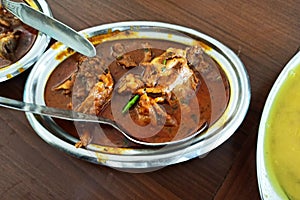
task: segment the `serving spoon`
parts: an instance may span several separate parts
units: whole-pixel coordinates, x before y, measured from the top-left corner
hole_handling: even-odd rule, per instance
[[[119,125],[114,121],[110,119],[92,115],[76,112],[72,110],[66,110],[45,106],[32,103],[28,103],[0,96],[0,106],[16,110],[47,116],[71,121],[86,122],[91,122],[109,125],[117,130],[125,136],[129,140],[135,143],[147,146],[157,146],[172,145],[181,143],[186,142],[190,140],[198,135],[204,131],[205,131],[208,125],[206,122],[194,133],[188,136],[181,139],[159,143],[142,141],[137,138],[132,136],[128,133],[127,133],[125,129]]]

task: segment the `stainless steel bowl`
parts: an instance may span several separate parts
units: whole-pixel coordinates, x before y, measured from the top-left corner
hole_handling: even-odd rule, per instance
[[[0,82],[2,82],[12,78],[20,74],[33,65],[43,53],[47,47],[49,43],[51,38],[43,33],[42,32],[38,32],[38,34],[33,45],[29,51],[19,60],[12,64],[1,69],[0,70]],[[32,7],[42,12],[48,16],[52,16],[52,12],[51,12],[50,8],[45,0],[27,0],[26,2]]]
[[[95,145],[88,145],[87,148],[75,148],[74,144],[78,141],[76,138],[72,137],[60,129],[51,119],[42,117],[27,113],[27,118],[34,129],[41,138],[51,145],[69,154],[87,161],[107,166],[125,171],[136,172],[142,172],[149,171],[173,164],[189,160],[196,157],[201,157],[217,147],[229,138],[236,130],[242,122],[247,112],[250,101],[250,85],[248,76],[243,64],[235,53],[218,41],[202,33],[195,30],[180,26],[166,23],[142,21],[129,21],[102,25],[94,27],[81,31],[81,33],[89,37],[117,30],[123,31],[126,30],[136,31],[135,37],[140,38],[163,39],[191,45],[196,41],[199,41],[206,46],[205,50],[214,60],[218,62],[226,74],[231,88],[229,104],[224,113],[214,125],[209,128],[206,133],[186,143],[173,146],[168,146],[159,149],[147,148],[118,148]],[[50,48],[38,61],[33,68],[26,84],[24,96],[24,101],[45,105],[44,98],[44,89],[50,74],[68,55],[61,59],[55,57],[67,48],[64,46],[55,46],[55,48]]]

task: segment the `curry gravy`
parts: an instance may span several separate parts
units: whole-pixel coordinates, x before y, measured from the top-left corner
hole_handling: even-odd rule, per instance
[[[199,86],[195,98],[191,99],[190,106],[191,113],[182,114],[180,107],[176,108],[169,108],[167,104],[163,104],[164,109],[173,114],[180,123],[180,128],[184,130],[184,134],[190,134],[198,129],[200,125],[206,122],[212,124],[221,117],[227,106],[229,99],[230,90],[228,81],[225,74],[219,65],[208,57],[204,58],[209,61],[213,66],[210,71],[201,73],[197,72],[195,73],[199,81]],[[144,47],[150,45],[155,56],[159,56],[167,49],[171,47],[184,49],[187,47],[182,44],[168,41],[143,39],[126,39],[122,40],[103,42],[96,46],[97,52],[97,56],[101,57],[105,62],[112,75],[115,83],[129,70],[116,64],[116,57],[112,55],[112,46],[116,43],[122,43],[135,61],[140,62],[142,58]],[[88,131],[90,135],[93,135],[93,143],[110,146],[128,147],[135,146],[113,128],[107,126],[95,124],[88,124],[86,123],[76,124],[76,129],[73,123],[61,120],[56,120],[57,124],[74,136],[78,137],[78,131]],[[63,94],[61,91],[53,90],[53,88],[66,79],[76,70],[76,63],[80,56],[78,54],[74,54],[61,63],[52,73],[47,83],[45,91],[45,97],[46,105],[48,106],[66,109],[68,104],[72,101],[72,96]],[[121,113],[121,111],[128,100],[113,92],[112,101],[107,104],[100,115],[113,119],[117,121],[124,122],[123,126],[126,125],[128,119],[133,119],[136,117],[130,111],[127,120]],[[184,137],[187,135],[175,135],[179,127],[171,129],[169,126],[163,126],[159,134],[153,136],[150,140],[161,141],[165,137]],[[112,106],[111,102],[113,102],[114,110],[120,110],[120,116],[112,113]],[[147,129],[145,129],[138,134],[147,134]],[[128,130],[133,132],[136,130]]]

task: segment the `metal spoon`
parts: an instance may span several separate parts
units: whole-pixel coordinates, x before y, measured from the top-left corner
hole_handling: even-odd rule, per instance
[[[159,143],[153,143],[141,141],[133,137],[129,134],[120,126],[114,121],[110,119],[95,116],[77,112],[70,110],[66,110],[60,109],[29,103],[24,102],[0,96],[0,106],[16,110],[33,113],[45,116],[53,117],[71,121],[75,121],[92,122],[104,124],[112,126],[114,128],[124,135],[127,139],[135,143],[148,146],[157,146],[170,145],[182,143],[187,141],[195,137],[204,131],[208,127],[207,123],[204,123],[200,129],[193,134],[189,136],[182,139],[171,141]]]
[[[96,50],[90,41],[71,28],[59,21],[53,18],[48,16],[41,12],[32,8],[24,3],[16,2],[8,0],[0,0],[0,4],[24,23],[38,30],[63,43],[67,46],[82,54],[87,56],[92,57],[96,55]]]

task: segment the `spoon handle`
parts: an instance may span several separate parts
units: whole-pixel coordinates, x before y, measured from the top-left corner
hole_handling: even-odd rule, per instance
[[[72,110],[66,110],[40,105],[35,104],[31,103],[28,103],[16,100],[4,97],[0,97],[0,106],[12,109],[21,111],[28,112],[41,115],[46,116],[62,119],[72,121],[97,122],[96,123],[106,124],[116,126],[115,122],[109,119],[104,118],[96,116],[97,115],[92,115],[76,112]]]

